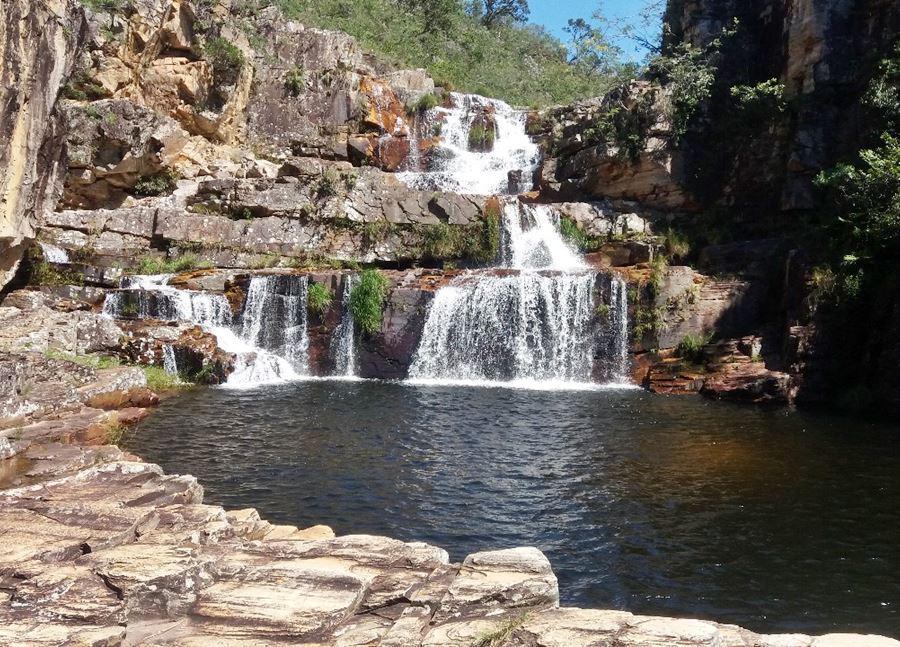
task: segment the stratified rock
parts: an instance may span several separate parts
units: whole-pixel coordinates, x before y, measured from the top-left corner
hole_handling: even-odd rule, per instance
[[[9,0],[0,8],[0,61],[0,203],[0,288],[6,285],[14,274],[41,215],[53,208],[58,197],[59,165],[65,134],[55,108],[60,89],[74,68],[77,50],[85,33],[85,23],[79,4],[73,0],[49,0],[36,3],[29,0]]]

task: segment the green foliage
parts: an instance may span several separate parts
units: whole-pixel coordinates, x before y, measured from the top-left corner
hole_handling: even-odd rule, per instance
[[[414,110],[417,112],[426,112],[439,106],[441,102],[438,96],[433,93],[427,93],[420,98],[416,104]]]
[[[900,251],[900,138],[885,133],[880,148],[860,151],[858,163],[852,164],[840,164],[818,176],[816,183],[827,192],[839,214],[833,225],[838,235],[832,239],[839,244],[838,252],[844,269],[862,269],[867,265],[886,259],[895,258]]]
[[[119,367],[122,363],[115,357],[100,355],[79,355],[70,353],[56,349],[49,348],[44,351],[44,356],[49,359],[59,360],[71,362],[81,366],[86,366],[97,370]]]
[[[327,168],[320,178],[317,189],[317,195],[321,198],[333,197],[338,194],[342,182],[340,173],[334,168]]]
[[[286,90],[291,96],[296,97],[303,93],[306,87],[306,76],[305,71],[301,66],[296,66],[287,73],[285,81],[285,86]]]
[[[731,96],[735,102],[740,119],[749,120],[753,122],[758,122],[785,111],[787,107],[785,96],[785,86],[775,78],[753,85],[743,85],[733,86],[730,90]]]
[[[84,279],[82,274],[76,271],[60,268],[49,263],[43,260],[33,260],[30,265],[29,278],[29,283],[33,285],[42,285],[46,286],[59,285],[83,285]]]
[[[601,247],[604,241],[600,238],[591,236],[582,230],[575,221],[570,218],[564,216],[560,218],[560,231],[564,238],[581,251],[586,252],[590,252],[595,251]]]
[[[368,269],[360,273],[358,282],[353,286],[350,295],[350,309],[355,323],[363,333],[370,335],[374,335],[380,330],[382,322],[384,302],[387,295],[388,281],[378,270]]]
[[[647,284],[651,295],[654,298],[660,294],[665,279],[668,266],[668,260],[664,255],[656,254],[650,263],[650,272]]]
[[[183,380],[180,375],[173,375],[166,372],[164,368],[157,366],[140,366],[143,372],[147,381],[147,387],[156,392],[179,390],[190,388],[192,384]]]
[[[670,226],[667,230],[664,241],[664,249],[666,254],[669,259],[686,259],[691,250],[691,245],[688,239],[684,234],[674,230]]]
[[[570,62],[567,47],[541,27],[502,20],[492,21],[491,27],[485,26],[478,16],[465,12],[462,2],[441,0],[399,0],[404,6],[398,10],[397,0],[276,0],[287,16],[318,27],[341,29],[356,37],[364,47],[402,68],[423,67],[444,86],[503,99],[517,105],[541,106],[568,103],[580,98],[601,95],[634,71],[616,62],[607,70],[596,71]]]
[[[723,29],[721,35],[710,42],[707,46],[700,48],[686,42],[677,43],[667,54],[659,56],[652,60],[649,67],[651,75],[668,85],[671,94],[667,112],[672,124],[672,136],[675,142],[680,141],[687,131],[694,116],[702,104],[711,97],[717,71],[717,59],[724,40],[734,35],[737,29],[736,19],[730,27]]]
[[[875,126],[877,131],[887,131],[896,134],[900,131],[900,83],[900,40],[895,45],[892,55],[880,61],[865,93],[862,101],[869,120]]]
[[[134,271],[138,274],[150,275],[161,274],[172,274],[197,269],[203,269],[211,267],[211,263],[199,261],[195,254],[189,253],[170,259],[154,256],[149,256],[140,258]]]
[[[171,193],[176,187],[178,176],[173,170],[167,170],[150,176],[141,177],[136,183],[133,190],[135,194],[148,197],[157,196]]]
[[[487,151],[492,150],[494,146],[496,133],[494,128],[488,127],[481,123],[474,123],[470,128],[468,138],[468,146],[470,150],[477,151]]]
[[[634,339],[639,342],[645,340],[649,335],[654,334],[659,328],[662,322],[664,308],[640,306],[635,311],[635,321],[633,329]]]
[[[704,356],[703,349],[710,342],[710,337],[707,335],[687,334],[679,343],[676,349],[676,355],[684,359],[693,364],[698,364],[702,363]]]
[[[650,127],[657,121],[653,109],[653,94],[648,92],[638,96],[632,105],[626,107],[620,103],[616,103],[600,116],[598,120],[584,131],[582,135],[586,144],[611,143],[617,145],[619,157],[623,159],[636,160],[640,152],[644,150]]]
[[[238,72],[243,65],[245,60],[243,53],[232,43],[223,37],[213,37],[206,42],[204,48],[204,55],[212,64],[215,75],[220,79],[232,81],[236,78]]]
[[[321,316],[330,309],[333,302],[333,293],[326,285],[319,283],[312,283],[308,289],[307,298],[308,308],[311,313]]]

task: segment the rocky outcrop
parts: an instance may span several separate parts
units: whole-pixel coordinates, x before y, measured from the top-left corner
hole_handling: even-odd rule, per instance
[[[56,107],[58,92],[71,73],[85,30],[85,22],[76,0],[52,0],[35,4],[27,0],[10,0],[0,8],[0,166],[0,288],[6,285],[15,273],[29,240],[33,237],[37,218],[43,213],[54,208],[58,193],[58,181],[61,171],[60,160],[64,134]]]

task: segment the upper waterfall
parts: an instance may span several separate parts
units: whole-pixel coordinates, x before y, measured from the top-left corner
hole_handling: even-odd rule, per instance
[[[502,101],[469,94],[451,93],[451,107],[436,107],[418,118],[411,148],[409,170],[397,175],[412,188],[478,195],[519,194],[532,189],[534,174],[540,161],[540,148],[526,133],[527,112],[514,108]],[[438,137],[439,141],[426,163],[418,136],[423,139]]]

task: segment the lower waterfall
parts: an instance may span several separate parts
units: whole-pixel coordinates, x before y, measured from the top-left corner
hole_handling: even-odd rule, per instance
[[[350,297],[356,277],[348,275],[344,277],[341,305],[341,322],[332,335],[330,346],[330,351],[333,367],[332,375],[336,377],[351,378],[357,375],[356,341],[355,324],[350,306]]]
[[[558,218],[548,206],[527,204],[512,199],[503,206],[502,267],[468,272],[437,291],[428,313],[421,340],[410,369],[410,380],[416,383],[447,382],[510,384],[543,388],[568,388],[590,385],[594,376],[600,374],[605,382],[625,383],[628,364],[627,290],[622,279],[610,278],[603,309],[599,307],[602,294],[602,276],[587,266],[579,254],[561,236]]]

